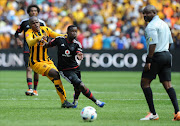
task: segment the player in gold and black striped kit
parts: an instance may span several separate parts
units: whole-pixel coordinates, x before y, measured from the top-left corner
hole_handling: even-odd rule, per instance
[[[62,107],[66,108],[73,107],[73,104],[69,103],[66,99],[66,93],[64,88],[60,79],[60,76],[58,71],[52,60],[51,61],[47,54],[47,48],[44,48],[44,45],[47,40],[47,37],[51,37],[54,38],[58,36],[64,36],[63,34],[59,34],[53,31],[49,28],[45,26],[41,26],[37,17],[31,17],[29,20],[30,25],[31,29],[28,30],[25,34],[26,40],[28,44],[30,51],[29,64],[33,71],[37,72],[36,73],[44,75],[48,77],[54,84],[57,92],[60,97],[62,103]]]

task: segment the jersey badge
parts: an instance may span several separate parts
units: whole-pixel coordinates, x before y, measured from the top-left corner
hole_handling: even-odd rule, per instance
[[[151,43],[153,39],[152,38],[151,36],[149,39],[149,40]]]

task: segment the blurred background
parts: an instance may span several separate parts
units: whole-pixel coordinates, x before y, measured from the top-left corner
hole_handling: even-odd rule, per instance
[[[143,18],[142,11],[143,7],[148,4],[152,4],[157,8],[159,17],[164,20],[168,24],[171,29],[174,43],[171,49],[180,49],[180,0],[0,0],[0,49],[9,49],[13,48],[15,49],[19,48],[16,43],[14,38],[14,34],[20,23],[24,19],[29,17],[26,11],[28,6],[31,4],[37,4],[41,10],[38,16],[41,19],[45,21],[47,26],[51,28],[55,31],[59,33],[66,33],[66,29],[68,25],[73,24],[77,25],[79,29],[77,38],[81,43],[84,49],[101,50],[141,50],[146,49],[146,41],[144,35],[144,29],[146,25]],[[23,34],[20,36],[23,37]]]

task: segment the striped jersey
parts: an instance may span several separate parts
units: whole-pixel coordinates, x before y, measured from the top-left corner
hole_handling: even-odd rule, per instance
[[[29,53],[29,50],[28,45],[25,38],[25,33],[29,28],[30,30],[29,19],[29,18],[22,20],[20,24],[20,25],[16,31],[15,36],[17,39],[19,32],[20,34],[23,30],[24,32],[24,45],[23,43],[24,46],[23,47],[24,53]],[[44,21],[39,19],[40,25],[41,26],[46,26],[45,22]]]
[[[36,38],[42,38],[43,34],[45,36],[54,38],[58,36],[64,36],[63,34],[59,34],[53,31],[48,27],[44,26],[40,26],[40,30],[39,32],[35,32],[31,29],[28,30],[25,34],[26,40],[29,46],[30,51],[30,55],[29,60],[30,64],[34,65],[37,62],[49,61],[49,56],[47,54],[47,47],[46,49],[43,45],[43,43],[39,43],[39,40]],[[33,45],[31,45],[32,41],[36,40],[34,39],[37,39],[37,42]]]

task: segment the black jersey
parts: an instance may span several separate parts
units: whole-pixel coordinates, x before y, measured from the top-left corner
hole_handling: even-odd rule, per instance
[[[19,33],[22,33],[20,32],[24,31],[24,47],[23,45],[24,49],[23,47],[24,51],[24,53],[29,53],[29,48],[25,38],[25,33],[30,27],[29,22],[29,18],[27,19],[25,19],[21,21],[20,25],[17,30],[15,34],[16,39],[17,38]],[[39,19],[40,25],[41,26],[46,26],[45,22],[44,21]]]
[[[75,55],[76,56],[78,52],[82,52],[82,48],[81,44],[77,40],[73,40],[73,42],[70,42],[66,39],[68,38],[62,37],[58,37],[54,39],[50,42],[49,42],[48,46],[54,47],[52,46],[57,46],[58,50],[57,52],[58,56],[58,67],[57,67],[59,71],[65,70],[69,70],[78,68],[79,66],[77,62],[76,61]]]

